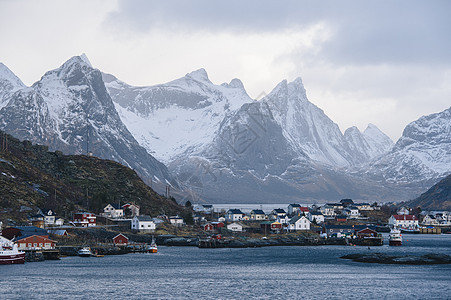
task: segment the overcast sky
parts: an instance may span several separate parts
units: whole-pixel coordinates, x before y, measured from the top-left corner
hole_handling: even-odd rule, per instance
[[[309,100],[321,108],[343,130],[355,124],[362,131],[372,122],[396,141],[407,124],[423,115],[441,111],[451,107],[451,1],[416,0],[364,1],[294,1],[233,0],[223,1],[202,0],[156,1],[105,1],[101,0],[47,1],[0,0],[0,60],[28,85],[34,83],[47,71],[58,67],[72,56],[86,53],[93,66],[132,85],[150,85],[167,82],[199,68],[206,68],[211,81],[217,84],[227,82],[236,77],[242,80],[251,97],[258,98],[272,90],[276,84],[284,79],[291,81],[298,77],[303,79]]]

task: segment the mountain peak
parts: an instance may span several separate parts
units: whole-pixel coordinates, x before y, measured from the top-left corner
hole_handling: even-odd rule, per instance
[[[7,66],[0,62],[0,80],[7,80],[14,84],[15,86],[20,87],[25,87],[25,86],[22,82]]]
[[[230,87],[235,88],[239,88],[243,90],[245,89],[243,84],[241,80],[237,78],[233,78],[229,84]]]
[[[200,68],[200,69],[193,71],[187,74],[186,75],[186,76],[198,81],[203,81],[210,82],[208,75],[205,69],[204,68]]]
[[[88,58],[86,54],[84,53],[80,56],[80,60],[81,58],[85,63],[91,67],[92,67],[91,63]]]

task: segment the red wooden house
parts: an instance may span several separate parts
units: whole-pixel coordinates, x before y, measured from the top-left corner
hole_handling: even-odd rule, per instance
[[[96,226],[96,217],[94,213],[84,212],[76,212],[78,213],[74,213],[73,220],[74,225],[80,227],[87,227]]]
[[[56,243],[56,241],[55,241],[43,236],[34,235],[21,238],[17,239],[16,242],[18,245],[19,250],[44,250],[55,249]]]
[[[215,229],[213,225],[214,224],[208,223],[204,225],[204,231],[213,231]]]
[[[126,236],[121,233],[113,237],[113,241],[114,245],[119,246],[124,246],[128,245],[129,240]]]
[[[361,230],[356,233],[357,237],[359,238],[372,237],[376,237],[378,236],[378,232],[374,230],[368,228],[368,227],[366,228]]]

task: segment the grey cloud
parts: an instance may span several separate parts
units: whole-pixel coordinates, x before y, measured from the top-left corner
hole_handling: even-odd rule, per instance
[[[314,58],[340,63],[361,64],[414,62],[419,63],[451,63],[451,41],[449,37],[451,1],[442,0],[426,1],[414,0],[382,1],[306,1],[287,0],[283,1],[234,0],[224,1],[194,0],[152,1],[139,0],[133,1],[121,0],[117,10],[108,17],[107,24],[115,24],[118,28],[122,26],[143,33],[153,30],[179,31],[188,33],[192,31],[229,32],[241,34],[284,31],[282,30],[305,28],[319,22],[326,22],[334,32],[330,40],[324,43],[321,50]]]

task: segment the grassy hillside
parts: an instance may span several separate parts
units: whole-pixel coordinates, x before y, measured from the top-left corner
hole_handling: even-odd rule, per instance
[[[33,209],[40,208],[49,208],[55,210],[59,216],[69,216],[74,210],[83,209],[99,213],[107,203],[123,203],[131,202],[141,206],[141,214],[149,214],[153,216],[160,214],[184,214],[186,209],[175,202],[156,193],[142,181],[134,171],[116,162],[82,155],[63,155],[60,151],[48,152],[47,146],[33,145],[28,141],[20,141],[0,131],[0,219],[10,218],[18,220],[24,219],[29,211],[23,211],[25,206]]]
[[[417,198],[407,203],[408,207],[420,207],[424,210],[451,210],[451,176],[450,174],[438,183],[430,188],[430,189],[421,195]]]

